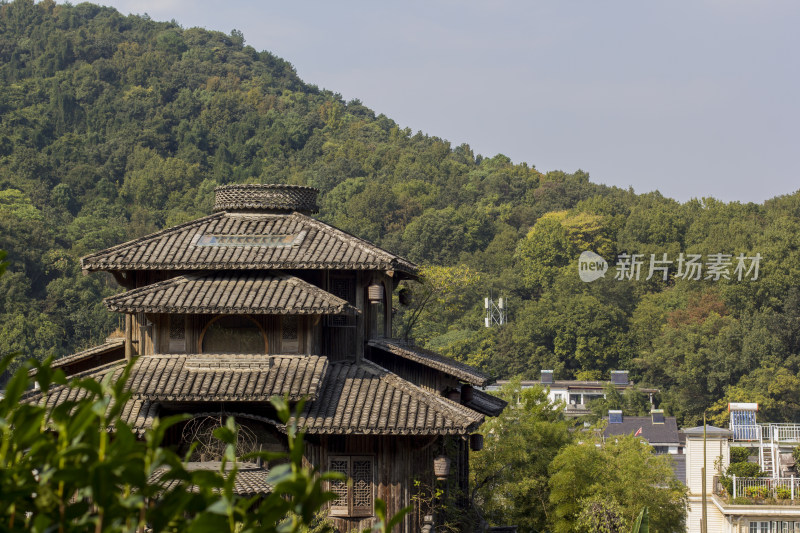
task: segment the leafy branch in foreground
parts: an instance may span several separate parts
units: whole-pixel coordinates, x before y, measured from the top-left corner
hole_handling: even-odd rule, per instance
[[[125,391],[130,364],[115,381],[109,375],[100,383],[87,378],[68,381],[61,370],[51,370],[49,360],[42,363],[32,360],[23,364],[13,375],[0,402],[0,529],[5,531],[60,532],[85,531],[106,532],[165,531],[307,532],[326,502],[335,496],[324,489],[327,480],[341,479],[341,473],[320,473],[303,465],[303,436],[291,419],[291,411],[285,400],[275,399],[271,401],[286,428],[289,453],[261,452],[244,457],[283,462],[271,468],[266,481],[273,491],[265,497],[242,497],[233,492],[238,459],[234,452],[238,429],[231,418],[214,433],[227,447],[219,471],[187,470],[179,456],[161,445],[168,428],[187,417],[180,415],[158,420],[140,436],[119,416],[131,394]],[[40,399],[64,386],[71,388],[76,399],[48,409]],[[398,519],[388,519],[381,514],[379,531],[389,531]],[[29,369],[34,368],[39,391],[30,391]],[[15,354],[0,359],[0,373],[10,366]],[[376,510],[385,509],[376,501]]]

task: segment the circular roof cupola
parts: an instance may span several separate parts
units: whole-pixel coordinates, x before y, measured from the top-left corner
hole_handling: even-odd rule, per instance
[[[280,214],[290,213],[295,211],[306,214],[318,213],[317,198],[319,190],[313,187],[282,184],[234,184],[215,187],[215,198],[214,211],[271,213]]]

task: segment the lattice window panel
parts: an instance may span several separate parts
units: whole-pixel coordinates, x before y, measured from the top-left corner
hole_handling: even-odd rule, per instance
[[[282,339],[281,348],[284,353],[297,353],[299,350],[299,326],[300,322],[298,316],[284,316],[282,319]]]
[[[330,516],[373,516],[374,490],[374,458],[370,456],[330,456],[329,461],[329,470],[342,473],[348,477],[347,481],[330,481],[329,490],[338,496],[331,504]]]
[[[185,317],[182,315],[171,315],[169,318],[169,352],[173,353],[176,352],[185,352]]]
[[[348,496],[348,483],[345,479],[344,481],[335,480],[330,482],[330,491],[336,494],[337,498],[330,503],[332,508],[342,508],[347,511],[349,507]],[[336,459],[332,458],[329,462],[329,470],[335,472],[341,473],[348,477],[349,474],[349,458]]]
[[[371,509],[373,500],[373,477],[372,458],[353,458],[351,466],[351,474],[353,481],[353,509]]]
[[[334,295],[354,305],[355,305],[355,291],[354,280],[346,278],[334,278],[330,278],[329,287],[329,292]],[[355,327],[355,317],[348,315],[329,315],[326,320],[329,327]]]

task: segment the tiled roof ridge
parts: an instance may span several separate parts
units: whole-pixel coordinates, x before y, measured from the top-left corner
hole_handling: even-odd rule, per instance
[[[362,367],[376,377],[404,391],[430,407],[442,407],[448,410],[455,412],[455,416],[465,421],[472,420],[473,425],[476,421],[479,421],[478,425],[484,421],[483,415],[444,396],[439,395],[422,388],[379,365],[371,361],[365,360],[360,363],[346,362],[341,362],[331,363],[331,365],[342,364],[349,364]]]
[[[205,353],[160,353],[136,356],[144,358],[174,359],[187,358],[207,358],[254,359],[268,359],[272,358],[279,359],[293,359],[322,358],[327,357],[316,354],[268,353],[270,354],[248,353],[231,353],[221,352],[219,353],[211,352]]]
[[[397,339],[382,338],[368,340],[368,345],[385,351],[391,354],[406,358],[423,365],[430,367],[477,386],[484,386],[490,383],[490,378],[471,366],[452,359],[427,349],[409,344]]]
[[[51,364],[51,368],[60,368],[66,365],[80,361],[119,347],[124,346],[124,338],[115,338],[112,340],[107,340],[102,344],[91,347],[80,351],[54,360]],[[37,373],[36,369],[32,369],[28,372],[31,376]]]
[[[194,279],[198,279],[205,277],[214,273],[214,271],[207,271],[209,272],[188,273],[164,280],[132,289],[107,297],[103,299],[104,302],[122,296],[130,297],[158,289],[159,288],[173,284],[184,284]]]
[[[336,234],[337,238],[345,240],[349,242],[363,252],[377,256],[390,263],[399,263],[406,267],[412,272],[416,273],[418,269],[417,265],[405,259],[400,256],[387,251],[368,240],[359,237],[319,220],[299,212],[294,212],[288,216],[304,220],[303,222],[315,227],[319,231],[323,231]]]
[[[305,397],[316,398],[323,378],[328,368],[328,359],[324,356],[299,354],[295,355],[285,354],[157,354],[137,357],[128,387],[134,397],[154,401],[265,401],[272,397],[287,394],[295,401]],[[208,362],[208,367],[196,365]]]
[[[372,366],[379,371],[385,373],[381,378],[391,383],[396,387],[404,390],[430,406],[439,405],[457,412],[464,418],[477,418],[483,421],[483,415],[444,396],[438,395],[424,389],[371,361],[363,361],[364,366]]]
[[[71,388],[71,382],[96,375],[100,376],[94,380],[101,382],[104,380],[108,372],[113,372],[123,369],[127,361],[123,360],[121,361],[115,361],[94,367],[68,376],[66,384],[60,384],[50,387],[47,392],[47,396],[67,388]],[[30,399],[40,395],[44,398],[46,397],[41,389],[33,389],[26,391],[23,395],[22,399]]]
[[[90,259],[107,255],[118,250],[150,240],[158,237],[162,237],[171,233],[178,232],[195,225],[201,225],[215,218],[220,218],[225,216],[225,212],[219,212],[173,226],[127,241],[85,256],[81,257],[80,262],[83,269],[92,268],[86,266]]]
[[[330,314],[331,310],[334,314],[343,313],[358,314],[358,310],[345,300],[309,282],[283,272],[268,270],[250,272],[238,270],[234,271],[203,271],[186,274],[133,289],[105,298],[104,302],[109,311],[126,312],[133,308],[137,311],[154,312],[184,313],[203,312],[198,309],[213,309],[215,313],[244,307],[234,305],[207,307],[201,304],[187,306],[184,300],[182,305],[176,305],[151,303],[147,305],[135,305],[129,301],[144,295],[156,293],[160,290],[173,286],[177,287],[192,282],[206,279],[210,282],[255,282],[267,279],[286,283],[297,289],[305,292],[310,296],[322,300],[322,304],[300,308],[296,314]],[[261,313],[269,310],[269,314],[290,314],[292,309],[276,309],[270,306],[261,307]],[[250,313],[259,313],[259,308],[251,309]],[[328,302],[327,307],[324,301]]]

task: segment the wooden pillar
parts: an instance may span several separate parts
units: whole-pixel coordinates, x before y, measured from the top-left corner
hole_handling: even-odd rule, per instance
[[[126,312],[125,317],[125,342],[124,346],[125,358],[126,361],[130,361],[133,355],[132,336],[132,315]]]
[[[367,323],[367,314],[365,293],[366,287],[366,280],[369,279],[362,271],[358,271],[356,275],[355,288],[356,286],[356,307],[362,311],[356,317],[356,335],[355,358],[356,363],[360,363],[364,355],[364,347],[368,325]]]

